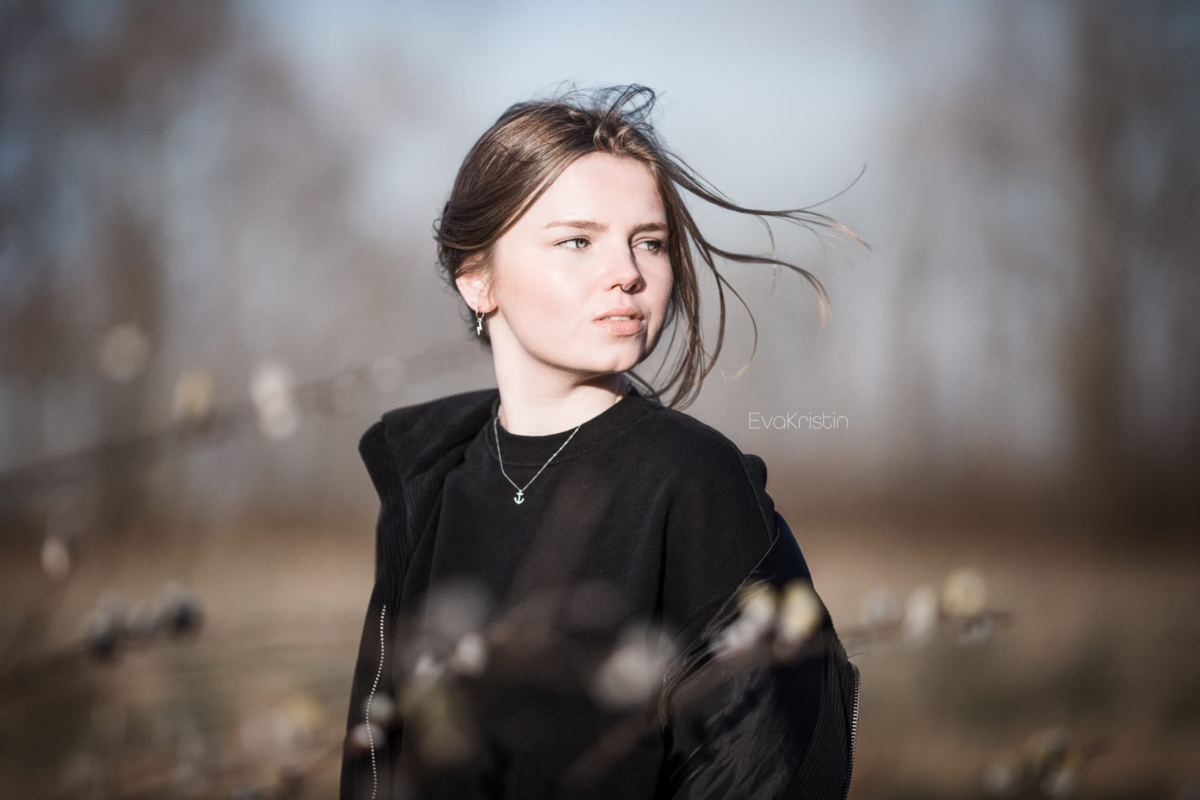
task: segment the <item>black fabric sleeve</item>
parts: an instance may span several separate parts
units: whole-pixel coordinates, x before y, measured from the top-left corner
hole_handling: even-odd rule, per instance
[[[695,800],[722,797],[751,797],[775,800],[843,800],[849,787],[857,719],[858,683],[857,668],[849,662],[827,611],[823,607],[821,624],[806,655],[794,661],[742,666],[732,670],[711,659],[712,645],[721,632],[737,615],[735,602],[718,608],[680,663],[669,670],[667,706],[672,708],[663,731],[665,756],[656,798],[660,800]],[[786,522],[776,513],[778,534],[768,552],[744,582],[765,581],[779,589],[792,580],[811,581],[807,565]],[[671,698],[680,691],[686,696],[688,685],[704,687],[697,704],[695,696],[677,713]]]
[[[352,681],[340,778],[339,800],[390,799],[394,765],[399,753],[401,727],[398,720],[392,726],[381,726],[382,736],[375,734],[373,751],[356,744],[351,736],[356,727],[366,722],[366,708],[369,698],[383,694],[395,698],[391,665],[393,640],[391,632],[399,594],[399,578],[403,574],[399,546],[404,517],[404,508],[399,475],[387,446],[383,422],[377,422],[362,436],[359,451],[380,498],[380,507],[377,519],[374,580],[362,629]]]
[[[840,798],[848,781],[850,699],[849,666],[826,611],[811,655],[797,662],[745,667],[728,672],[709,657],[722,630],[737,617],[736,593],[743,586],[761,579],[781,588],[789,579],[812,580],[799,546],[765,489],[767,467],[759,457],[741,453],[731,442],[709,436],[703,452],[689,452],[668,516],[664,578],[664,623],[676,625],[677,672],[668,676],[662,713],[663,761],[656,798],[675,800],[727,797],[786,798]],[[706,687],[696,696],[695,686]]]
[[[663,621],[678,648],[685,648],[765,554],[774,538],[773,503],[765,491],[765,465],[757,456],[741,454],[731,442],[713,436],[684,456],[687,460],[677,479],[666,520],[663,590]]]

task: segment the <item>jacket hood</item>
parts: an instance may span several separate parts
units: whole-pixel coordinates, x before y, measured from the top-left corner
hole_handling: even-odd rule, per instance
[[[389,451],[394,458],[400,478],[406,482],[436,467],[457,446],[467,444],[490,419],[492,406],[499,394],[497,387],[460,393],[414,405],[394,409],[383,414],[381,418]]]
[[[435,506],[444,477],[461,459],[471,440],[488,421],[499,390],[493,388],[460,393],[386,412],[361,437],[358,449],[381,501],[380,523],[377,528],[376,577],[384,583],[384,595],[394,603],[417,540]]]

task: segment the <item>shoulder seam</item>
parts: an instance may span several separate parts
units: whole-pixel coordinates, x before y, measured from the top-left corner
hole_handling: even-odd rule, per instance
[[[749,488],[757,501],[758,497],[753,478],[750,474],[745,462],[745,456],[738,445],[720,431],[687,414],[671,409],[664,410],[675,411],[675,415],[685,421],[689,426],[708,437],[717,441],[735,453]],[[771,526],[765,515],[762,514],[768,549],[774,541],[771,530]],[[761,503],[759,503],[760,515],[762,511]]]

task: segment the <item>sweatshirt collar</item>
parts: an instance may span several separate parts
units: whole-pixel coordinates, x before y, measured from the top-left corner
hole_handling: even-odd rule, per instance
[[[500,398],[494,398],[490,412],[491,416],[483,433],[488,451],[493,459],[497,458],[497,438],[502,463],[507,466],[541,467],[565,462],[582,455],[621,433],[638,418],[653,408],[653,404],[631,385],[626,395],[608,408],[575,428],[551,434],[534,436],[512,434],[495,420]]]
[[[405,482],[432,473],[441,473],[447,470],[486,425],[492,456],[496,453],[491,424],[500,400],[498,387],[460,393],[385,412],[382,417],[386,440],[401,480]],[[594,446],[625,427],[657,403],[631,385],[629,394],[610,408],[583,424],[568,449],[581,452]],[[498,428],[505,464],[544,463],[546,447],[551,454],[570,435],[570,431],[544,436],[518,436]],[[556,461],[569,455],[564,451]]]

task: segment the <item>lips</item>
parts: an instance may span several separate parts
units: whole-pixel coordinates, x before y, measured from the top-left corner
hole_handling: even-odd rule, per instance
[[[645,325],[644,314],[637,308],[633,306],[614,306],[600,313],[594,321],[605,330],[614,335],[621,336],[628,336],[636,334],[642,331]]]
[[[645,324],[643,319],[637,318],[632,319],[602,319],[594,320],[596,324],[611,334],[619,336],[628,336],[636,334],[642,331]]]
[[[628,317],[633,319],[644,320],[644,315],[637,307],[631,306],[614,306],[603,311],[595,318],[597,321],[609,317]]]

